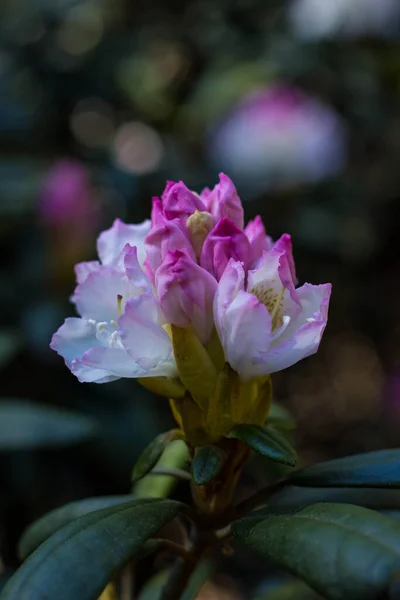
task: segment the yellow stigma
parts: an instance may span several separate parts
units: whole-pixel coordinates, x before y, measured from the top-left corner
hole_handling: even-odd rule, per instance
[[[122,306],[123,296],[119,294],[117,296],[117,306],[118,314],[120,317],[123,313],[123,309]]]
[[[190,238],[197,257],[200,256],[204,241],[210,231],[213,227],[213,220],[212,216],[209,212],[196,210],[192,215],[190,215],[187,221],[186,226],[189,232]]]

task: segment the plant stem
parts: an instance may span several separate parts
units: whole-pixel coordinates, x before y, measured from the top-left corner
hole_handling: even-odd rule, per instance
[[[190,481],[191,479],[191,475],[187,472],[181,469],[164,467],[156,467],[149,473],[152,475],[166,475]]]
[[[215,542],[212,536],[208,535],[202,536],[200,535],[196,542],[195,541],[191,549],[184,558],[178,558],[172,568],[168,579],[163,589],[160,600],[179,600],[186,589],[193,573],[204,555]]]
[[[197,560],[189,561],[179,557],[172,569],[169,577],[163,589],[160,600],[179,600],[181,597],[187,586],[191,576],[197,564]]]

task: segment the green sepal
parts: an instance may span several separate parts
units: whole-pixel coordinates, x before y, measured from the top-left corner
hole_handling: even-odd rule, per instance
[[[295,466],[297,457],[296,452],[282,434],[276,430],[270,427],[255,425],[249,425],[246,424],[237,426],[230,431],[228,437],[240,440],[248,447],[255,452],[272,460],[290,466]]]
[[[179,379],[168,377],[148,377],[146,378],[138,378],[137,380],[143,387],[156,394],[171,399],[179,399],[184,397],[186,391]]]
[[[220,449],[214,446],[202,446],[204,447],[197,448],[191,464],[191,471],[192,477],[195,483],[200,486],[205,485],[216,478],[224,465],[226,458],[225,453]]]
[[[182,439],[182,432],[176,428],[168,432],[160,434],[147,446],[140,456],[133,470],[131,481],[134,483],[141,479],[151,471],[160,459],[165,449],[166,445],[175,440]]]
[[[174,354],[180,380],[188,391],[193,399],[202,410],[207,410],[208,405],[217,380],[217,373],[211,358],[202,344],[192,330],[171,325],[171,331]]]

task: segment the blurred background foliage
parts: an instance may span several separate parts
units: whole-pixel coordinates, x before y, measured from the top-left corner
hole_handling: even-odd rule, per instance
[[[222,169],[235,181],[249,219],[260,213],[273,238],[286,231],[292,233],[300,282],[334,282],[329,325],[319,354],[274,377],[275,398],[291,410],[299,423],[295,436],[304,463],[355,452],[399,445],[400,431],[400,255],[398,249],[400,170],[400,6],[397,0],[232,0],[183,2],[179,0],[1,0],[0,9],[0,345],[1,407],[26,413],[26,405],[10,403],[10,398],[30,399],[39,406],[68,409],[94,422],[98,435],[80,442],[10,444],[5,431],[0,442],[0,554],[6,571],[16,565],[16,541],[26,525],[46,511],[76,498],[129,492],[131,465],[146,442],[172,424],[167,405],[128,379],[103,386],[79,384],[48,346],[51,334],[74,309],[67,303],[74,286],[73,263],[94,257],[96,235],[117,217],[136,223],[148,217],[152,196],[160,194],[167,179],[183,181],[195,191],[215,184]],[[256,459],[249,467],[247,492],[265,479],[268,466]]]

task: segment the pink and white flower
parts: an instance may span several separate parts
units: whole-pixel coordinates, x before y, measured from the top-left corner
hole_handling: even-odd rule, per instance
[[[307,283],[296,289],[296,277],[290,236],[285,234],[274,243],[267,234],[259,216],[244,228],[243,209],[235,187],[227,176],[220,174],[220,181],[213,189],[197,194],[189,190],[183,182],[168,183],[161,200],[154,199],[151,220],[138,225],[127,225],[118,220],[98,238],[99,260],[76,265],[77,286],[72,298],[80,317],[67,319],[53,337],[51,347],[63,357],[67,365],[80,381],[101,383],[120,378],[179,377],[171,336],[171,326],[191,329],[205,350],[217,331],[226,363],[245,381],[283,369],[316,352],[326,325],[331,285],[327,284],[315,286]]]

